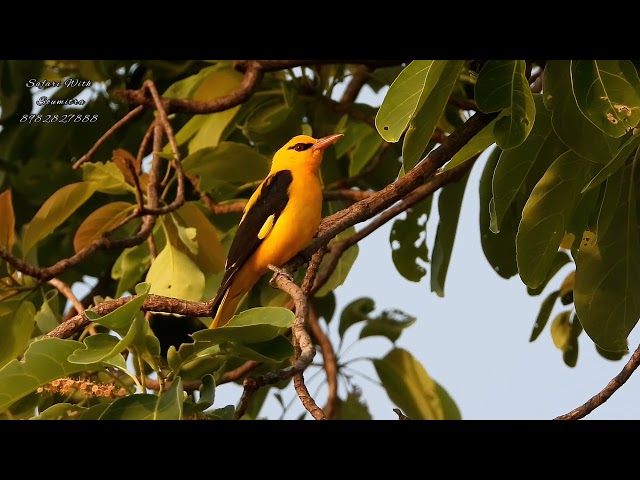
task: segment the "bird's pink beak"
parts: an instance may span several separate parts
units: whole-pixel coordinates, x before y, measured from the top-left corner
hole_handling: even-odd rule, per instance
[[[312,152],[325,149],[332,144],[344,136],[344,134],[331,134],[333,135],[326,136],[319,139],[317,141],[311,148]]]

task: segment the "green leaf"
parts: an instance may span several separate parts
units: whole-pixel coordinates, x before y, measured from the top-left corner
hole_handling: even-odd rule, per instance
[[[569,148],[579,155],[596,162],[608,162],[616,153],[620,145],[620,139],[616,139],[606,134],[599,129],[581,113],[574,96],[571,81],[570,60],[549,60],[546,64],[544,72],[543,94],[544,102],[547,108],[552,111],[552,124],[557,135]]]
[[[290,340],[283,336],[279,335],[267,341],[251,343],[245,343],[229,342],[221,344],[220,349],[221,353],[238,357],[244,360],[251,360],[259,362],[276,362],[278,363],[291,358],[295,356],[295,350]]]
[[[572,151],[567,151],[555,161],[536,185],[525,205],[516,239],[518,268],[522,281],[531,288],[536,288],[544,281],[556,255],[572,215],[580,199],[580,191],[592,175],[596,164],[580,157]]]
[[[270,166],[270,160],[247,145],[231,142],[221,142],[217,146],[203,148],[187,156],[183,161],[183,167],[186,173],[199,177],[199,189],[204,192],[210,192],[216,189],[221,181],[228,182],[233,184],[240,185],[263,180],[269,172]]]
[[[437,60],[414,60],[402,70],[390,87],[376,115],[375,124],[378,131],[385,141],[394,143],[399,140],[418,110],[434,87],[447,61]]]
[[[359,174],[362,170],[378,153],[383,141],[377,131],[369,125],[363,122],[349,122],[348,133],[344,138],[346,145],[342,145],[342,140],[336,143],[336,157],[341,158],[343,154],[347,154],[349,158],[349,166],[348,175],[351,177]]]
[[[337,411],[335,418],[337,420],[372,420],[372,417],[369,411],[368,407],[359,390],[352,391],[349,391],[345,400],[339,399]]]
[[[131,325],[135,319],[138,312],[147,298],[149,291],[149,285],[145,283],[137,284],[135,289],[137,296],[115,310],[101,317],[96,313],[90,310],[86,310],[85,313],[91,320],[117,333],[121,336],[125,336],[129,332]]]
[[[496,273],[507,280],[517,273],[515,242],[516,232],[520,218],[520,214],[513,203],[509,209],[499,233],[493,233],[490,229],[490,215],[492,206],[491,185],[494,171],[502,151],[496,145],[488,158],[480,178],[479,187],[479,224],[481,244],[485,257]]]
[[[433,198],[430,196],[406,210],[406,217],[395,220],[391,230],[389,239],[392,250],[392,259],[397,270],[402,276],[411,281],[418,282],[427,273],[425,266],[420,264],[429,262],[429,253],[426,241],[426,228]],[[423,262],[418,262],[419,258]]]
[[[396,342],[404,330],[415,323],[416,318],[405,313],[399,310],[385,310],[378,317],[367,320],[363,328],[360,333],[360,339],[372,336],[382,336],[386,337],[394,343]]]
[[[135,205],[128,202],[113,202],[101,206],[87,217],[77,229],[73,241],[74,251],[77,253],[84,248],[88,246],[95,240],[99,239],[107,232],[119,225],[122,220],[133,211]]]
[[[40,415],[30,418],[33,420],[79,420],[82,416],[88,409],[74,404],[66,403],[59,403],[53,405],[45,410]]]
[[[110,161],[105,163],[99,162],[91,163],[87,162],[82,165],[83,179],[86,182],[93,183],[96,191],[110,194],[135,193],[134,187],[128,184],[123,173],[114,162]]]
[[[571,259],[568,254],[563,251],[558,251],[555,256],[550,268],[545,279],[539,286],[534,289],[527,287],[527,293],[533,296],[541,294],[544,289],[548,283],[562,267],[571,262]]]
[[[149,394],[138,394],[126,396],[116,400],[107,407],[104,412],[100,415],[99,420],[181,420],[182,416],[184,397],[184,393],[180,377],[176,377],[172,382],[170,388],[160,397]]]
[[[397,271],[406,279],[418,283],[427,272],[426,268],[421,264],[429,261],[428,249],[426,241],[426,227],[433,197],[429,196],[406,210],[405,217],[396,219],[391,227],[389,240],[392,251],[392,259]]]
[[[184,411],[183,413],[185,417],[194,415],[200,413],[209,408],[213,405],[215,398],[215,392],[216,386],[214,378],[212,374],[207,374],[202,377],[199,392],[198,400],[194,403],[190,397],[188,397],[184,404]]]
[[[20,302],[11,302],[16,309],[0,316],[0,367],[2,367],[22,354],[28,344],[32,332],[34,328],[36,311],[34,305],[30,302],[26,301]]]
[[[69,356],[68,361],[73,363],[88,364],[107,360],[117,355],[135,342],[141,340],[148,329],[148,324],[142,312],[138,312],[135,317],[127,333],[120,339],[110,334],[100,333],[86,337],[83,342],[85,348],[80,348],[74,352]]]
[[[35,319],[36,324],[41,334],[45,334],[48,333],[54,329],[59,325],[61,319],[60,313],[58,291],[53,289],[46,292],[43,296],[43,302],[39,310],[36,312]]]
[[[89,370],[98,370],[101,365],[81,365],[68,362],[67,358],[77,349],[83,345],[79,342],[71,340],[63,340],[55,338],[47,338],[40,340],[34,341],[26,351],[22,360],[13,360],[0,369],[0,413],[5,411],[9,406],[43,385],[56,379]]]
[[[545,299],[542,303],[538,314],[532,330],[529,342],[535,341],[543,330],[547,323],[554,305],[557,299],[559,294],[559,289],[550,293]]]
[[[570,321],[571,311],[565,311],[558,314],[553,321],[550,328],[552,339],[555,347],[563,351],[565,350],[569,343],[570,338],[571,326]]]
[[[417,420],[440,420],[445,419],[443,408],[436,383],[428,374],[424,367],[407,351],[399,348],[394,348],[382,359],[373,359],[372,361],[382,384],[392,402],[404,412],[409,418]]]
[[[531,176],[537,181],[557,157],[567,150],[566,146],[560,141],[553,130],[550,113],[544,106],[541,94],[535,94],[534,98],[536,109],[536,118],[533,128],[525,141],[517,147],[502,152],[493,176],[492,192],[495,215],[491,215],[491,231],[498,234],[505,213],[520,194],[524,193],[528,196],[533,185],[529,185]]]
[[[482,129],[467,142],[443,167],[441,171],[444,172],[449,170],[467,161],[488,148],[495,143],[495,139],[493,131],[495,125],[500,116],[493,120],[489,124]]]
[[[79,182],[69,184],[64,186],[55,192],[52,196],[47,199],[31,221],[26,229],[23,240],[23,255],[26,256],[33,247],[41,240],[47,236],[56,228],[61,224],[95,192],[95,184],[92,182]]]
[[[148,269],[151,263],[149,247],[148,243],[145,242],[134,247],[124,249],[113,265],[111,273],[112,278],[118,281],[115,298],[119,298],[128,291],[131,291],[134,286]]]
[[[359,250],[358,244],[356,243],[344,251],[340,257],[335,268],[324,285],[317,291],[315,295],[321,297],[334,290],[344,283],[350,271],[358,256]],[[318,275],[324,275],[329,266],[332,262],[332,258],[337,254],[333,252],[328,252],[323,258],[318,271]],[[341,232],[333,239],[329,242],[329,246],[336,242],[343,240],[355,234],[355,227],[351,227]]]
[[[524,60],[489,60],[482,69],[475,85],[475,98],[479,109],[486,113],[508,109],[508,114],[498,120],[494,127],[495,141],[504,150],[516,147],[526,139],[534,124],[536,109],[531,91],[525,73],[526,65]]]
[[[363,297],[349,303],[343,310],[340,317],[340,321],[338,329],[339,334],[342,340],[347,329],[353,325],[368,319],[368,314],[372,312],[375,308],[375,304],[373,299],[367,297]]]
[[[187,202],[173,214],[180,219],[182,224],[188,227],[194,228],[196,232],[195,240],[198,246],[197,253],[194,259],[195,263],[206,273],[213,273],[223,271],[226,258],[226,254],[221,242],[219,232],[200,209],[195,202]]]
[[[563,352],[563,360],[568,367],[574,368],[577,364],[579,349],[579,345],[578,338],[583,330],[582,326],[579,321],[575,312],[571,321],[571,326],[569,340]]]
[[[614,137],[621,137],[631,128],[635,127],[640,120],[640,79],[634,65],[628,60],[572,60],[570,68],[573,91],[577,105],[584,116],[599,129],[608,135]]]
[[[617,171],[624,166],[625,162],[629,157],[637,148],[640,143],[640,135],[631,135],[609,162],[596,174],[582,190],[583,193],[599,185]]]
[[[197,301],[201,300],[204,289],[205,281],[204,274],[192,260],[185,254],[181,252],[168,242],[151,265],[147,274],[145,281],[151,285],[150,293],[181,299],[188,300]]]
[[[431,291],[436,293],[440,297],[444,297],[444,290],[446,277],[454,244],[464,194],[469,176],[470,169],[464,176],[457,181],[446,185],[440,192],[438,201],[439,221],[433,248],[432,259],[431,286]]]
[[[635,162],[608,178],[604,199],[601,207],[596,241],[580,246],[575,256],[576,266],[574,294],[575,309],[585,331],[594,342],[602,349],[613,352],[627,351],[627,337],[636,324],[640,315],[640,245],[634,187]],[[614,187],[616,183],[620,186],[619,190]]]
[[[432,74],[435,83],[431,84],[431,76],[427,81],[431,88],[429,92],[423,92],[417,111],[411,119],[404,139],[402,151],[405,172],[411,170],[425,154],[425,150],[444,111],[452,91],[456,84],[462,68],[464,64],[464,60],[435,60],[434,63],[444,64],[435,66],[440,72],[436,79]]]

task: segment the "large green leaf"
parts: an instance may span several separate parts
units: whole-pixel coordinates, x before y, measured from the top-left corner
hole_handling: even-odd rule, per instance
[[[604,198],[601,207],[596,241],[581,245],[575,256],[576,266],[574,293],[574,301],[577,314],[586,333],[601,349],[613,352],[625,351],[627,347],[627,337],[636,324],[640,315],[640,241],[638,235],[637,208],[635,198],[634,172],[635,162],[608,178]],[[616,182],[621,188],[615,188]]]
[[[572,60],[570,68],[573,91],[578,108],[587,119],[606,134],[613,137],[621,137],[631,128],[635,127],[640,120],[640,81],[636,69],[630,60]]]
[[[91,182],[78,182],[63,186],[47,199],[31,221],[26,229],[23,240],[23,255],[26,256],[33,246],[52,232],[57,227],[61,224],[94,193],[96,188],[95,183]]]
[[[113,265],[111,272],[112,278],[118,281],[115,297],[118,298],[128,291],[131,291],[137,282],[141,279],[143,274],[147,271],[151,263],[149,247],[149,243],[145,242],[134,247],[124,249]]]
[[[417,283],[427,272],[422,263],[428,262],[429,258],[426,229],[428,219],[431,209],[433,196],[429,196],[406,210],[405,218],[399,218],[395,220],[390,231],[389,241],[392,251],[392,260],[398,272],[406,279]]]
[[[89,215],[77,229],[73,240],[74,250],[76,253],[89,245],[95,240],[99,239],[107,232],[115,228],[126,216],[130,214],[135,207],[135,205],[128,202],[113,202],[103,205]]]
[[[436,293],[440,297],[444,297],[444,287],[456,235],[464,194],[470,170],[464,176],[457,181],[445,186],[440,192],[438,201],[439,221],[433,248],[432,256],[431,291]]]
[[[486,126],[475,135],[452,157],[450,161],[446,163],[442,169],[443,172],[447,171],[463,163],[489,148],[489,147],[495,143],[494,128],[497,121],[500,117],[500,115],[495,119],[494,119]]]
[[[425,154],[425,150],[444,111],[452,91],[456,84],[462,68],[464,64],[463,60],[437,60],[433,63],[445,63],[441,66],[436,67],[441,71],[428,93],[424,92],[415,115],[411,120],[404,139],[402,151],[404,171],[407,172],[413,168]]]
[[[396,347],[388,353],[384,358],[372,360],[377,373],[391,401],[403,411],[409,418],[417,420],[426,420],[447,419],[437,384],[428,374],[424,367],[407,351]]]
[[[394,143],[398,141],[407,128],[410,122],[439,79],[446,62],[441,60],[414,60],[399,74],[390,87],[379,109],[375,120],[376,128],[385,141]]]
[[[177,377],[172,382],[170,388],[160,396],[148,394],[139,394],[131,395],[118,399],[109,405],[99,417],[100,420],[181,420],[184,400],[184,393],[181,378]]]
[[[527,286],[527,293],[533,296],[541,294],[544,289],[548,283],[558,272],[564,266],[572,261],[570,256],[566,252],[559,250],[556,255],[553,261],[545,279],[539,286],[533,289]]]
[[[27,346],[34,327],[36,311],[34,306],[31,302],[25,301],[11,301],[13,311],[0,315],[0,367],[2,367],[12,360],[16,359],[24,351]]]
[[[544,72],[543,88],[544,102],[547,108],[552,111],[552,124],[557,135],[568,147],[576,153],[595,162],[607,162],[614,156],[620,145],[620,140],[609,136],[599,129],[581,113],[574,96],[571,81],[570,60],[549,60],[546,64]]]
[[[488,158],[482,173],[479,184],[479,225],[481,244],[485,257],[496,273],[506,279],[510,278],[518,272],[517,268],[515,242],[517,228],[520,218],[520,214],[514,203],[510,206],[505,217],[499,233],[492,232],[490,228],[490,222],[492,203],[492,178],[502,150],[495,146]]]
[[[205,284],[204,274],[188,256],[174,247],[171,243],[167,243],[152,263],[147,274],[145,281],[151,285],[150,293],[187,300],[197,301],[201,300]]]
[[[91,365],[70,363],[67,359],[75,350],[82,347],[82,343],[71,340],[63,340],[55,338],[47,338],[40,340],[34,341],[26,351],[24,357],[21,361],[14,359],[0,369],[0,413],[6,410],[9,406],[43,385],[56,379],[89,370],[96,370],[100,368],[99,364]]]
[[[489,60],[482,69],[475,85],[475,98],[479,109],[486,113],[508,109],[508,114],[498,120],[493,130],[497,144],[504,150],[516,147],[526,139],[534,124],[536,112],[536,108],[525,72],[526,66],[524,60]]]
[[[536,185],[525,205],[516,239],[518,269],[522,281],[531,288],[536,288],[544,281],[556,255],[572,215],[580,199],[582,188],[592,176],[597,164],[581,157],[572,151],[567,151],[555,161]]]
[[[525,141],[517,147],[502,152],[494,173],[492,186],[493,198],[493,207],[491,222],[491,229],[494,233],[498,232],[505,214],[518,195],[526,191],[528,177],[537,170],[545,171],[552,162],[567,148],[556,136],[551,123],[551,114],[544,106],[541,94],[535,94],[534,99],[536,106],[536,118],[533,128]]]

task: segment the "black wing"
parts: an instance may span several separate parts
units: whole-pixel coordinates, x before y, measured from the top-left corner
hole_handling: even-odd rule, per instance
[[[260,192],[253,204],[249,205],[244,217],[240,223],[230,248],[225,266],[225,272],[219,289],[213,303],[214,311],[216,310],[231,282],[235,273],[241,268],[262,242],[265,238],[259,238],[258,234],[269,217],[273,215],[273,225],[275,223],[287,204],[289,199],[288,189],[293,179],[291,171],[283,170],[269,176],[262,183]]]

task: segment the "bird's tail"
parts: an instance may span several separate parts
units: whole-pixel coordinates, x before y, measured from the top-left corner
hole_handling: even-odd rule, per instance
[[[214,301],[214,308],[217,308],[216,313],[209,327],[210,328],[222,327],[233,317],[239,304],[246,294],[250,290],[260,277],[260,276],[249,270],[241,269],[234,277],[226,291],[217,295],[220,299],[217,303],[217,307]]]

